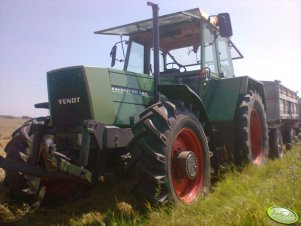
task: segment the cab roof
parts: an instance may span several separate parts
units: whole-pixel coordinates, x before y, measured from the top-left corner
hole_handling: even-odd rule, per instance
[[[161,27],[170,26],[176,24],[188,22],[190,22],[193,20],[208,20],[208,19],[207,15],[198,8],[187,10],[161,16],[159,18],[159,26]],[[152,29],[153,25],[152,19],[146,19],[148,20],[144,20],[124,25],[106,29],[97,31],[96,30],[95,34],[119,35],[133,35],[142,32],[148,31]]]

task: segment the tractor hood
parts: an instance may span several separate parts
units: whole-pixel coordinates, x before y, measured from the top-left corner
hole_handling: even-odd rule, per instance
[[[153,77],[151,76],[106,68],[101,68],[81,66],[74,66],[51,71],[47,73],[47,78],[48,90],[50,113],[53,125],[61,127],[82,125],[83,120],[92,119],[101,122],[122,127],[127,127],[133,125],[138,119],[137,112],[142,112],[151,100],[153,91]]]

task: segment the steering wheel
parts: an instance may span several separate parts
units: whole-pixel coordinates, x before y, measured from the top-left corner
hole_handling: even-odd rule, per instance
[[[165,63],[165,67],[166,69],[168,65],[177,65],[178,66],[178,70],[182,73],[187,71],[186,67],[185,66],[175,62],[171,62],[166,64]]]

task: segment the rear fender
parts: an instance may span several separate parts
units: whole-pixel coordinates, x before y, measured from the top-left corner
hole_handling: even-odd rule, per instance
[[[237,111],[238,106],[245,95],[250,90],[254,90],[259,93],[262,98],[263,103],[266,108],[264,89],[263,91],[263,84],[260,82],[247,76],[241,77],[236,77],[217,80],[213,80],[208,81],[204,95],[202,98],[203,99],[214,134],[215,144],[219,152],[213,156],[219,156],[218,165],[222,164],[221,162],[233,162],[233,150],[235,150],[236,138],[234,135],[235,133],[235,119]]]
[[[208,86],[205,93],[203,100],[205,105],[208,116],[211,122],[216,122],[233,121],[235,116],[236,110],[241,99],[249,90],[254,90],[258,92],[262,98],[263,103],[266,108],[264,89],[263,88],[263,84],[260,82],[247,76],[237,77],[219,80],[212,80],[208,82]]]
[[[265,93],[264,90],[263,83],[259,81],[247,76],[242,76],[244,77],[237,77],[241,79],[240,95],[241,94],[245,94],[249,91],[247,90],[254,90],[258,92],[262,99],[263,104],[266,109]]]

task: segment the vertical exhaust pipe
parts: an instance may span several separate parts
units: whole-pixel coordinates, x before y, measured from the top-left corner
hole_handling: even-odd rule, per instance
[[[159,40],[159,18],[158,13],[159,9],[158,4],[155,4],[151,2],[147,2],[147,5],[152,7],[153,17],[153,37],[154,57],[154,102],[158,102],[160,98],[159,99],[160,96],[158,88],[160,82],[160,78],[159,59],[159,53],[160,49]]]

